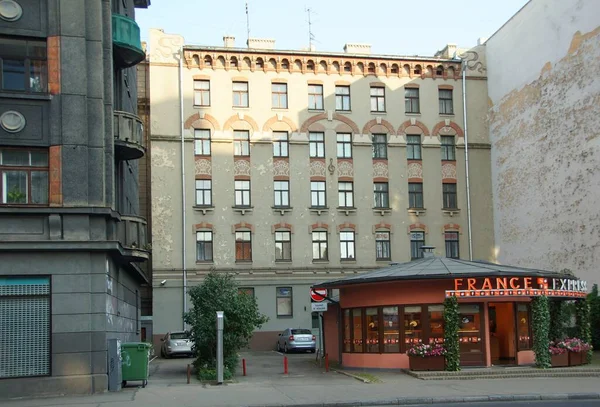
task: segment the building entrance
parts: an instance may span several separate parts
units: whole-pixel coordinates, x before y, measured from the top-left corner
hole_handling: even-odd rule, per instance
[[[490,343],[491,361],[493,365],[510,365],[517,364],[517,355],[515,319],[515,303],[488,303],[489,317]]]

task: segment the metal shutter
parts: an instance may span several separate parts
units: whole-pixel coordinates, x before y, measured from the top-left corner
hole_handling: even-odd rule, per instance
[[[0,277],[0,350],[0,378],[48,375],[50,374],[50,281],[49,277]]]

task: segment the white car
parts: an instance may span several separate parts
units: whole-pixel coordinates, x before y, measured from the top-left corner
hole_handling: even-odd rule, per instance
[[[161,350],[161,356],[165,358],[169,358],[175,355],[180,355],[193,356],[193,352],[192,348],[193,344],[192,340],[189,338],[189,334],[184,331],[168,332],[162,340],[161,338],[162,343]]]
[[[280,333],[279,335],[276,347],[279,352],[283,351],[283,352],[287,353],[291,351],[301,350],[305,351],[309,350],[310,352],[315,353],[316,345],[316,338],[309,329],[289,328]]]

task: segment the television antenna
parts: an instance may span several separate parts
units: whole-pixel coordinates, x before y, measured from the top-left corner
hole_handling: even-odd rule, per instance
[[[249,15],[249,11],[248,2],[246,2],[245,5],[246,18],[247,32],[247,47],[249,47],[250,29]]]
[[[312,9],[310,8],[306,8],[305,6],[305,11],[308,15],[309,38],[309,49],[311,52],[313,48],[312,44],[315,39],[315,37],[313,33],[312,32],[312,24],[311,19]]]

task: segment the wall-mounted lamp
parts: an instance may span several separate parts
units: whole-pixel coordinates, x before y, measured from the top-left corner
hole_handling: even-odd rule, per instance
[[[164,286],[166,284],[167,280],[162,280],[160,283],[161,286]]]

